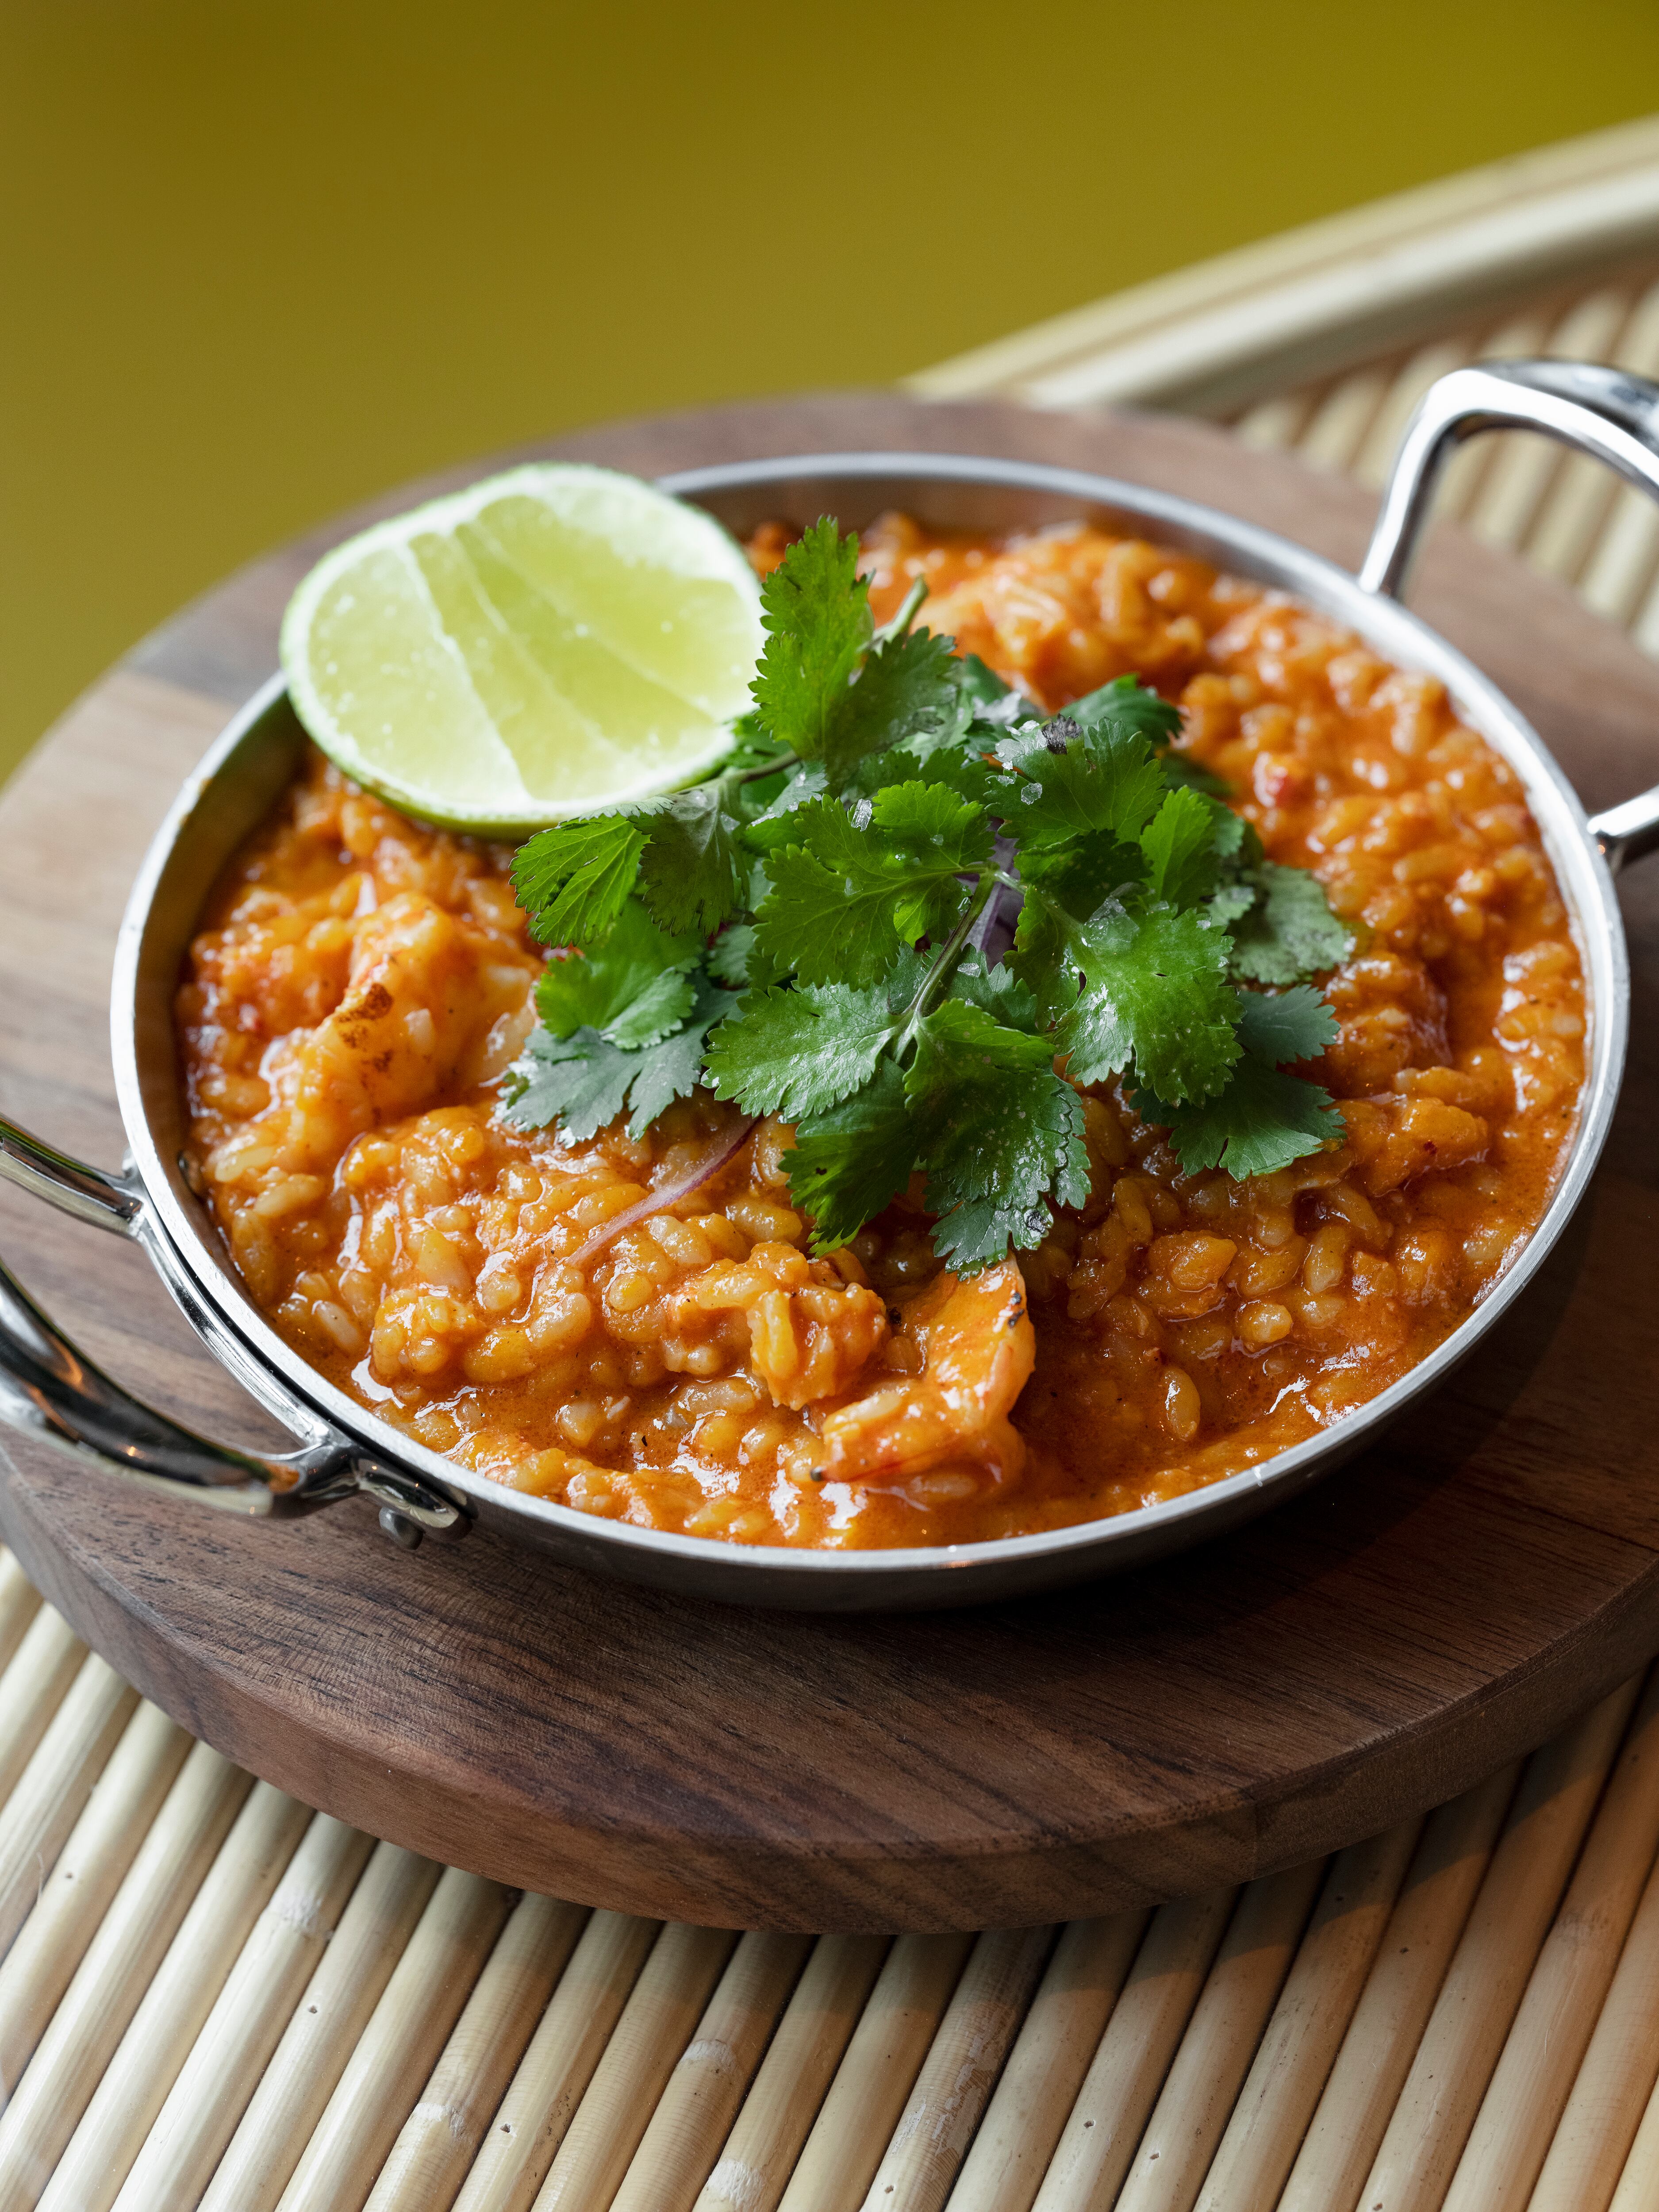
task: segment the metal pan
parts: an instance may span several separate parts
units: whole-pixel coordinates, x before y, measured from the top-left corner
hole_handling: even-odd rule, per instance
[[[139,1242],[208,1347],[296,1439],[293,1451],[267,1458],[214,1444],[145,1407],[86,1360],[0,1267],[0,1418],[94,1469],[257,1518],[307,1512],[355,1494],[377,1500],[386,1534],[404,1545],[482,1523],[575,1565],[715,1600],[821,1610],[919,1608],[1013,1596],[1137,1565],[1227,1530],[1325,1474],[1438,1382],[1522,1294],[1582,1198],[1609,1128],[1623,1069],[1630,1013],[1628,957],[1612,878],[1621,865],[1659,843],[1659,788],[1589,820],[1536,733],[1490,681],[1398,602],[1438,470],[1459,441],[1497,427],[1528,427],[1597,457],[1659,497],[1659,386],[1606,368],[1535,361],[1458,370],[1431,388],[1407,429],[1359,577],[1275,535],[1153,489],[1063,470],[968,458],[860,453],[708,469],[665,479],[665,489],[706,508],[739,535],[769,517],[804,525],[826,511],[854,527],[896,506],[937,525],[997,531],[1082,517],[1152,538],[1278,589],[1353,630],[1387,660],[1439,677],[1462,714],[1518,772],[1560,882],[1584,963],[1591,1012],[1590,1061],[1570,1156],[1532,1240],[1472,1316],[1411,1372],[1333,1427],[1256,1468],[1161,1504],[1052,1532],[969,1546],[846,1553],[732,1546],[602,1521],[472,1475],[392,1429],[330,1384],[283,1341],[252,1302],[178,1165],[183,1131],[171,1007],[182,957],[209,885],[290,779],[304,741],[279,679],[267,685],[228,726],[186,785],[153,844],[131,895],[118,945],[112,1008],[114,1074],[131,1155],[115,1176],[68,1158],[12,1125],[0,1122],[0,1171],[88,1223]]]

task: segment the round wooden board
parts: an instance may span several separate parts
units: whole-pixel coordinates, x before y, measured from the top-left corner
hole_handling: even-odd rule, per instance
[[[1659,1376],[1652,1355],[1659,1237],[1651,1135],[1659,1088],[1659,867],[1627,886],[1636,988],[1632,1074],[1599,1183],[1539,1285],[1458,1378],[1370,1453],[1242,1534],[1139,1575],[1003,1609],[849,1620],[725,1610],[582,1577],[483,1535],[406,1555],[355,1504],[293,1526],[244,1525],[78,1474],[15,1442],[0,1522],[27,1570],[83,1635],[156,1702],[222,1751],[312,1804],[448,1863],[580,1900],[706,1923],[811,1929],[969,1928],[1049,1921],[1240,1881],[1330,1850],[1445,1798],[1540,1739],[1659,1650]],[[227,714],[270,669],[279,610],[307,560],[362,516],[240,574],[157,635],[78,705],[0,799],[0,1105],[90,1158],[118,1154],[104,1024],[112,936],[130,878],[176,785]],[[1154,483],[1272,525],[1351,564],[1363,545],[1371,502],[1352,487],[1178,420],[1073,417],[855,395],[769,404],[623,427],[544,448],[652,472],[718,459],[860,446],[967,450],[1067,463]],[[1446,532],[1425,563],[1418,604],[1507,687],[1554,744],[1594,805],[1652,780],[1659,672],[1556,586]],[[0,1244],[90,1353],[172,1410],[222,1433],[258,1434],[258,1420],[189,1334],[137,1255],[0,1188]]]

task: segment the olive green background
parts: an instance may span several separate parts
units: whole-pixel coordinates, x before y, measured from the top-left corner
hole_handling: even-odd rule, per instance
[[[382,486],[464,456],[611,416],[762,392],[884,380],[1127,283],[1384,192],[1644,112],[1659,102],[1659,9],[1650,0],[1255,1],[1252,6],[1092,0],[872,7],[859,0],[587,7],[483,0],[440,7],[355,0],[5,0],[0,6],[0,416],[5,450],[0,521],[0,775],[98,670],[176,605],[262,548]]]

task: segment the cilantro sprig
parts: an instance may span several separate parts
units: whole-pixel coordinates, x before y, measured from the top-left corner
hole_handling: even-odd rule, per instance
[[[1352,940],[1310,874],[1273,863],[1207,776],[1169,751],[1179,711],[1128,677],[1045,719],[981,663],[913,625],[922,589],[878,633],[853,538],[826,520],[805,532],[762,586],[766,642],[727,762],[698,787],[540,832],[517,854],[513,880],[538,939],[556,951],[537,990],[539,1022],[505,1088],[507,1118],[585,1139],[624,1113],[634,1134],[701,1083],[753,1114],[780,1113],[795,1124],[789,1183],[823,1252],[843,1243],[919,1177],[940,1255],[965,1272],[1043,1240],[1055,1206],[1082,1204],[1090,1189],[1079,1087],[1118,1077],[1141,1115],[1165,1128],[1185,1168],[1262,1174],[1341,1138],[1344,1125],[1327,1091],[1290,1069],[1318,1058],[1336,1032],[1328,1007],[1307,982],[1346,958]]]

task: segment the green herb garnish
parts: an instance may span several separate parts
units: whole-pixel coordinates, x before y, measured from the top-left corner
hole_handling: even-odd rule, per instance
[[[1185,1168],[1263,1174],[1342,1138],[1344,1124],[1325,1090],[1285,1070],[1320,1055],[1336,1034],[1329,1008],[1304,982],[1346,957],[1352,940],[1311,875],[1267,861],[1252,829],[1217,797],[1212,780],[1167,752],[1179,712],[1133,678],[1121,678],[1045,721],[980,662],[911,626],[921,592],[878,635],[852,538],[825,520],[804,533],[762,587],[767,640],[734,749],[718,774],[690,790],[539,832],[518,854],[513,879],[540,940],[558,949],[537,990],[540,1022],[507,1083],[507,1118],[585,1139],[625,1111],[634,1133],[702,1081],[753,1114],[781,1113],[796,1125],[789,1182],[822,1252],[842,1244],[921,1174],[939,1255],[963,1271],[1042,1242],[1056,1206],[1082,1204],[1090,1189],[1079,1085],[1121,1076],[1137,1111],[1168,1130]],[[1018,905],[1018,925],[1004,957],[994,948]]]

